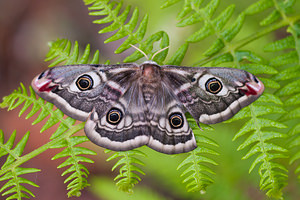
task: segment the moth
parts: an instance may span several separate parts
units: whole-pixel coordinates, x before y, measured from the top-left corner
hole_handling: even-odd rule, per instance
[[[153,61],[147,61],[139,65],[134,63],[128,64],[106,65],[96,65],[90,64],[59,66],[48,69],[34,78],[31,86],[40,97],[52,103],[67,115],[77,120],[86,121],[84,130],[88,138],[94,143],[102,147],[116,151],[127,151],[145,145],[157,151],[167,154],[176,154],[190,151],[197,147],[194,135],[185,115],[186,111],[194,118],[197,123],[212,124],[221,122],[230,118],[242,108],[256,100],[264,92],[264,85],[259,79],[250,73],[239,69],[215,67],[190,67],[166,65],[161,66]]]

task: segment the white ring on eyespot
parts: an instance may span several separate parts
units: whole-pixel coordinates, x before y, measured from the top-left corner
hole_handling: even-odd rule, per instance
[[[77,83],[78,78],[84,75],[88,75],[92,78],[93,84],[92,88],[94,88],[98,86],[101,82],[101,78],[99,76],[96,72],[90,71],[91,72],[84,73],[80,75],[77,77],[76,78],[70,86],[71,87],[69,87],[71,91],[78,92],[82,92],[77,86],[76,81]]]
[[[166,117],[163,117],[159,118],[158,122],[156,121],[151,120],[150,123],[153,126],[157,126],[160,130],[165,131],[169,135],[176,135],[189,134],[189,128],[188,123],[185,117],[184,113],[182,113],[182,110],[178,107],[174,107],[172,108],[171,108]],[[181,128],[175,129],[171,128],[171,126],[169,122],[169,115],[172,113],[181,113],[183,122],[182,120],[183,125]]]
[[[207,94],[212,95],[220,96],[224,96],[228,94],[228,89],[224,84],[220,78],[212,75],[210,74],[206,74],[199,78],[199,79],[198,83],[199,87],[203,89]],[[222,88],[217,94],[213,94],[207,91],[206,88],[206,82],[211,78],[215,78],[221,82],[222,86]]]

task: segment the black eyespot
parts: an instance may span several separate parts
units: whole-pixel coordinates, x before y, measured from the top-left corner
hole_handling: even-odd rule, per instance
[[[259,83],[258,79],[254,76],[252,77],[254,77],[254,81],[257,83]]]
[[[119,123],[121,121],[122,117],[122,112],[117,108],[113,108],[108,112],[107,117],[107,122],[113,125],[115,125]]]
[[[183,127],[184,122],[183,119],[182,114],[180,113],[172,113],[169,118],[169,122],[172,128],[177,129]]]
[[[191,81],[191,82],[195,82],[196,80],[196,78],[192,78]]]
[[[205,85],[206,90],[211,93],[214,94],[216,94],[220,92],[222,88],[222,84],[218,79],[214,78],[209,78],[211,79],[208,79]]]
[[[77,87],[82,91],[88,90],[92,88],[93,86],[93,80],[91,76],[87,75],[82,75],[84,76],[79,77],[76,82]]]

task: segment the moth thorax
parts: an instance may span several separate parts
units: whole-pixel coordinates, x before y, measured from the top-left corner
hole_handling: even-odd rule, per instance
[[[161,70],[159,66],[152,64],[143,64],[142,67],[142,73],[143,77],[145,77],[147,79],[153,79],[160,78],[160,70]]]

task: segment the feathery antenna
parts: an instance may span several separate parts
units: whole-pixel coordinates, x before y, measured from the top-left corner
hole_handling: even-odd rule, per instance
[[[168,46],[164,48],[159,50],[153,54],[152,58],[151,56],[151,62],[153,60],[156,55],[169,48],[169,46]],[[142,51],[142,50],[135,46],[131,44],[129,45],[134,48],[140,52],[145,56],[148,61],[149,59],[149,58],[146,54],[146,53]]]
[[[148,61],[149,59],[149,58],[146,54],[146,53],[142,51],[142,50],[135,46],[131,44],[129,45],[131,46],[143,54],[147,59]]]
[[[159,50],[153,54],[152,58],[150,59],[153,60],[156,55],[169,48],[169,46],[168,46],[164,48]]]

